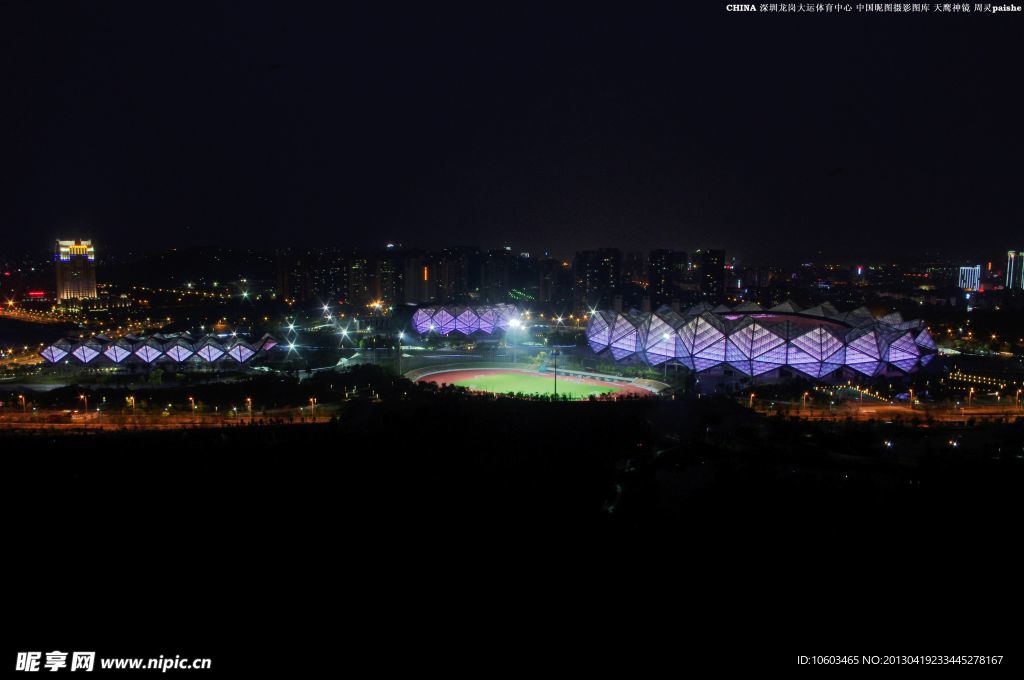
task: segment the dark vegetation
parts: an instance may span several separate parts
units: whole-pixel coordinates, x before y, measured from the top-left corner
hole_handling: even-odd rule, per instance
[[[1024,468],[1024,430],[1019,422],[949,429],[863,423],[809,423],[759,416],[725,399],[636,400],[619,403],[549,403],[469,396],[460,390],[420,390],[371,368],[298,386],[285,382],[275,387],[282,402],[347,380],[372,386],[383,398],[342,400],[332,423],[297,427],[264,423],[217,429],[48,436],[4,434],[4,492],[22,593],[36,610],[41,597],[78,593],[128,627],[138,617],[154,630],[205,631],[235,667],[260,667],[250,655],[254,639],[266,645],[330,645],[343,624],[318,622],[339,612],[367,627],[395,625],[389,612],[404,611],[426,640],[443,640],[433,615],[439,612],[512,625],[502,611],[528,616],[527,602],[563,602],[589,626],[654,625],[655,618],[621,610],[639,603],[674,618],[700,610],[705,633],[742,614],[762,622],[791,613],[794,598],[809,598],[830,611],[852,607],[864,596],[896,598],[921,615],[917,598],[958,608],[966,582],[976,599],[987,586],[1011,593]],[[223,385],[205,399],[238,399],[242,387]],[[798,625],[805,636],[826,632],[809,613]],[[793,633],[797,628],[766,630],[765,644],[789,638]],[[555,621],[532,621],[533,630],[557,634]],[[494,641],[483,627],[469,634],[478,645]],[[839,625],[865,632],[844,615]],[[879,635],[892,622],[874,622]]]

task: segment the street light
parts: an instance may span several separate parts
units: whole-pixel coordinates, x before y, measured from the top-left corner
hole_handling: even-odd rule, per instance
[[[510,330],[509,335],[512,341],[513,349],[513,363],[517,363],[517,349],[514,332],[521,328],[523,324],[519,319],[512,319],[509,323],[509,328]]]
[[[19,395],[19,400],[22,406],[23,412],[24,415],[27,411],[27,405],[26,400],[24,395]],[[1019,390],[1018,393],[1019,395]]]
[[[404,338],[404,331],[400,331],[398,334],[398,354],[397,358],[398,362],[398,372],[400,376],[402,372],[401,362],[402,358],[402,341]]]
[[[193,397],[189,396],[188,400],[190,403],[192,414],[193,421],[195,419],[196,409],[196,407],[195,402]]]
[[[553,367],[554,375],[554,395],[557,399],[557,358],[559,354],[559,350],[557,348],[552,350]]]
[[[315,421],[315,408],[317,401],[315,397],[310,397],[309,402],[311,406],[311,416]]]
[[[88,400],[87,395],[83,394],[80,394],[79,397],[80,400],[84,401],[84,409],[87,414],[88,411]]]
[[[247,397],[245,401],[246,401],[247,409],[249,415],[250,421],[251,425],[253,420],[252,411],[252,401],[251,397]]]

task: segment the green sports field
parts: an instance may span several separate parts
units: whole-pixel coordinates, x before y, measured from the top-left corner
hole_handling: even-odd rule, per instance
[[[552,376],[546,376],[512,372],[484,372],[453,381],[455,385],[462,386],[474,391],[483,391],[495,393],[549,394],[553,392],[554,383]],[[560,377],[558,381],[558,395],[571,395],[575,398],[586,398],[592,395],[601,395],[621,391],[615,387],[575,382],[567,378]]]

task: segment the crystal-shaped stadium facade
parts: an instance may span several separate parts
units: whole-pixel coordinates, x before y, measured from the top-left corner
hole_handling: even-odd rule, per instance
[[[768,374],[800,375],[821,381],[835,374],[872,376],[911,372],[929,363],[937,352],[935,341],[922,321],[904,319],[896,312],[877,319],[864,307],[843,314],[829,303],[804,310],[788,301],[768,310],[750,303],[733,308],[700,304],[680,314],[665,307],[653,313],[597,311],[592,314],[586,332],[587,343],[595,353],[620,361],[640,361],[652,366],[681,365],[698,372],[714,369],[727,369],[752,378]]]
[[[257,351],[247,342],[237,338],[233,338],[226,348],[226,355],[240,363],[246,363]]]
[[[103,346],[97,341],[90,339],[76,345],[71,352],[72,356],[83,364],[87,364],[91,362],[98,356],[100,356],[103,350]]]
[[[78,341],[61,339],[44,348],[39,353],[48,364],[68,363],[93,367],[134,366],[152,366],[160,364],[177,364],[202,365],[213,364],[227,356],[244,365],[256,356],[266,355],[280,345],[271,335],[265,335],[254,344],[241,337],[234,337],[225,345],[214,335],[208,335],[195,340],[186,333],[175,334],[137,337],[128,336],[115,340],[100,336]]]
[[[133,354],[133,344],[129,341],[123,338],[111,343],[103,350],[103,353],[112,363],[119,364]]]
[[[197,343],[196,355],[202,360],[208,363],[212,364],[225,355],[225,352],[221,344],[214,338],[208,337]]]
[[[479,333],[489,335],[508,328],[511,320],[521,318],[518,309],[513,305],[503,303],[494,305],[458,306],[433,306],[421,307],[413,313],[411,324],[413,330],[420,335],[436,334],[446,336],[453,334],[468,336]]]

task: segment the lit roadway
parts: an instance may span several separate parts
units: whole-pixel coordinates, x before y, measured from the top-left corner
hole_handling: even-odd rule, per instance
[[[72,412],[62,409],[28,410],[24,411],[16,404],[4,406],[0,415],[0,430],[42,431],[67,431],[71,432],[115,430],[177,430],[193,428],[213,428],[243,426],[271,421],[275,424],[294,425],[328,422],[336,412],[327,407],[316,406],[316,415],[312,417],[308,406],[301,410],[295,407],[289,408],[261,410],[250,415],[243,409],[211,413],[198,413],[194,415],[186,412],[164,415],[160,412],[134,414],[120,412]]]
[[[31,312],[23,310],[13,306],[9,306],[0,310],[0,317],[21,321],[45,324],[67,323],[67,319],[55,315],[38,312]]]
[[[762,400],[744,399],[743,404],[752,406],[755,411],[768,415],[779,413],[783,415],[815,420],[843,420],[850,418],[859,421],[892,421],[898,418],[904,422],[917,417],[923,423],[929,418],[938,423],[962,423],[971,418],[980,421],[987,420],[1012,419],[1024,416],[1024,409],[1019,405],[976,404],[971,406],[948,404],[916,404],[912,407],[908,404],[843,402],[832,406],[817,404],[807,404]]]

